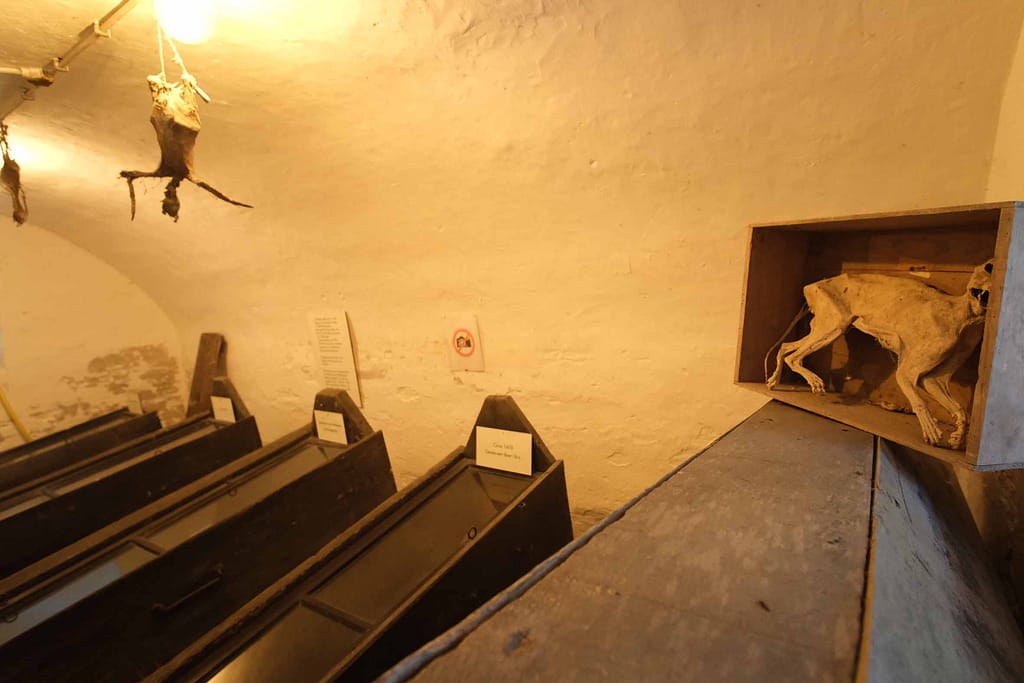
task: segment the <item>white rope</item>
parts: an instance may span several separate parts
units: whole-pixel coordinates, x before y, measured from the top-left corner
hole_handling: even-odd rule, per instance
[[[186,66],[175,44],[169,35],[165,35],[166,40],[170,47],[173,53],[173,60],[180,68],[182,72],[182,76],[188,76],[190,75]]]
[[[162,27],[157,19],[157,34],[160,65],[161,66],[160,75],[161,80],[166,81],[166,71],[164,54],[163,39],[164,36]]]

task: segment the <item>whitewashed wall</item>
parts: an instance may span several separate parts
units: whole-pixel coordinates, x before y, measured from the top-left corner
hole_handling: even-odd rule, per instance
[[[0,381],[20,419],[35,438],[122,406],[158,411],[165,423],[182,419],[184,412],[184,379],[178,334],[168,318],[137,285],[99,259],[47,231],[30,224],[17,228],[5,224],[0,232],[0,343],[3,353]],[[22,443],[5,413],[0,410],[0,450]]]

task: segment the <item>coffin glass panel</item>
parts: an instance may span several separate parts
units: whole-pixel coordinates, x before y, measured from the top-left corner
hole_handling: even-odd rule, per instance
[[[0,645],[6,642],[102,588],[153,559],[157,555],[132,543],[127,543],[113,553],[97,559],[68,580],[64,581],[54,590],[39,596],[19,609],[15,615],[5,615],[0,621]]]
[[[211,679],[211,683],[277,683],[281,681],[318,680],[330,670],[362,637],[362,633],[300,604],[288,613],[252,643],[241,656],[230,662]]]
[[[63,480],[50,488],[58,495],[72,491],[97,481],[102,478],[128,468],[156,454],[172,449],[190,442],[216,431],[217,427],[213,425],[206,425],[200,429],[166,443],[160,444],[159,448],[144,452],[135,457],[105,468],[99,467],[77,473]]]
[[[315,597],[335,609],[371,624],[378,623],[409,595],[440,566],[480,531],[519,493],[529,486],[532,478],[503,474],[472,466],[463,470],[346,566],[315,593]]]
[[[274,465],[170,523],[146,535],[149,540],[166,549],[174,547],[236,513],[241,511],[334,458],[341,452],[342,448],[314,445],[306,445]]]

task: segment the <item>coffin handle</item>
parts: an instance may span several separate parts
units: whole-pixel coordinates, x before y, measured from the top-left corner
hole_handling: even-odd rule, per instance
[[[152,610],[158,614],[167,614],[175,610],[183,604],[220,583],[223,577],[223,564],[219,563],[211,569],[203,582],[182,596],[172,601],[165,603],[154,603]]]

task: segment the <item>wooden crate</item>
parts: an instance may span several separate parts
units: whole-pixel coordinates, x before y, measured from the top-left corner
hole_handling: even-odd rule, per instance
[[[736,367],[736,383],[782,401],[829,417],[944,460],[983,471],[1024,467],[1024,442],[1019,435],[1024,419],[1024,219],[1024,203],[1001,203],[751,226]],[[973,268],[994,257],[992,284],[982,344],[953,380],[953,392],[968,408],[971,422],[963,451],[926,445],[914,414],[889,411],[868,402],[882,400],[909,409],[892,376],[895,366],[894,358],[872,338],[855,330],[805,361],[807,367],[821,376],[830,388],[826,395],[812,395],[803,380],[787,370],[779,387],[772,392],[765,384],[765,356],[779,342],[804,303],[802,288],[806,284],[842,273],[873,272],[921,279],[949,293],[961,294]],[[948,412],[929,402],[937,419],[949,421]],[[798,325],[786,339],[803,336]],[[774,357],[768,360],[768,371],[774,369]]]

